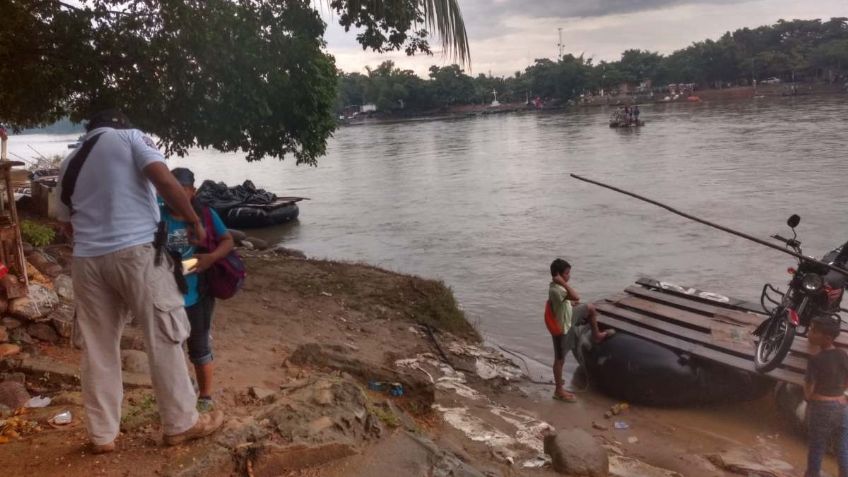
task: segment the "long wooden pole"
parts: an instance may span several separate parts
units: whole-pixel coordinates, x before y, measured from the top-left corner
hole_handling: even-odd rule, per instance
[[[605,188],[640,200],[667,210],[673,213],[694,221],[723,231],[746,239],[790,255],[799,259],[814,262],[827,267],[832,270],[836,271],[848,276],[848,270],[808,257],[785,248],[750,235],[697,217],[681,211],[662,203],[634,193],[590,179],[574,174],[569,174],[573,178]]]

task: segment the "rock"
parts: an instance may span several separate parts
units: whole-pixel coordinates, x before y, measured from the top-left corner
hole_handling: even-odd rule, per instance
[[[275,395],[275,391],[265,388],[254,386],[250,388],[250,392],[251,396],[259,400],[264,401]]]
[[[20,327],[12,330],[9,335],[9,338],[11,342],[23,344],[33,344],[34,341],[30,335],[29,335],[24,327]]]
[[[148,357],[145,352],[136,350],[121,350],[122,370],[133,373],[148,375],[150,374]]]
[[[238,230],[232,229],[228,229],[229,232],[232,236],[237,245],[238,244],[242,243],[241,242],[247,238],[247,235],[243,232]]]
[[[597,421],[593,421],[592,425],[594,429],[600,430],[604,431],[609,429],[609,427],[605,424],[601,422]]]
[[[11,381],[18,382],[22,384],[26,384],[26,375],[21,372],[11,372],[9,373],[0,373],[0,382]]]
[[[63,298],[69,301],[74,301],[74,296],[73,283],[71,277],[67,275],[61,274],[54,279],[54,289],[59,297]]]
[[[4,405],[0,404],[0,419],[5,419],[12,416],[12,415],[14,411],[10,408]]]
[[[243,240],[241,243],[241,246],[248,250],[252,250],[255,248],[252,242],[251,242],[247,240]]]
[[[20,346],[13,344],[5,343],[7,344],[0,344],[0,359],[18,354],[20,351]]]
[[[120,345],[121,349],[144,351],[145,349],[144,339],[140,327],[133,325],[125,326],[121,339]]]
[[[268,435],[269,431],[261,426],[251,417],[245,418],[233,418],[226,422],[216,438],[217,443],[229,449],[234,449],[244,444],[249,443],[258,442]]]
[[[250,236],[242,241],[250,242],[256,250],[264,250],[268,249],[269,245],[265,240],[255,237]]]
[[[9,308],[8,312],[15,317],[31,321],[37,320],[47,315],[54,308],[59,304],[59,298],[57,294],[43,286],[36,283],[31,283],[28,296],[12,299],[9,303]]]
[[[0,327],[0,343],[3,343],[9,341],[9,337],[5,327],[1,326]]]
[[[317,466],[357,454],[351,445],[343,443],[330,443],[328,444],[311,446],[303,445],[280,446],[275,444],[267,444],[256,450],[255,459],[253,463],[253,476],[258,477],[268,477],[282,475],[295,471]]]
[[[8,331],[20,327],[23,323],[19,320],[11,317],[5,317],[0,320],[0,324]]]
[[[720,454],[708,455],[707,457],[712,464],[728,472],[747,476],[766,477],[786,477],[792,469],[791,464],[774,459],[765,460],[758,456],[741,449],[735,449]]]
[[[54,344],[59,341],[59,335],[51,325],[46,323],[32,323],[27,328],[27,333],[34,338],[47,343]]]
[[[72,307],[68,305],[62,305],[48,315],[50,322],[59,335],[64,338],[70,338],[73,330],[73,325],[74,311]]]
[[[62,267],[57,263],[56,263],[41,252],[35,251],[27,256],[27,261],[33,265],[39,272],[49,277],[55,277],[61,273]]]
[[[30,396],[25,387],[24,384],[14,381],[5,381],[0,384],[0,405],[3,405],[11,409],[16,409],[23,406],[30,398]]]
[[[317,434],[321,432],[325,429],[332,427],[334,424],[333,420],[327,416],[323,416],[314,420],[307,425],[309,432],[313,434]]]
[[[53,405],[78,406],[82,406],[83,404],[81,392],[77,391],[65,391],[67,392],[62,392],[53,397],[52,403]]]
[[[610,475],[613,477],[683,477],[680,473],[673,471],[653,466],[639,460],[627,457],[614,455],[610,459]],[[708,474],[698,472],[694,472],[688,475],[703,477],[707,477]]]
[[[569,475],[589,477],[609,477],[609,461],[606,450],[589,434],[581,429],[562,430],[556,434],[546,436],[544,440],[544,451],[551,456],[553,468],[559,473]]]
[[[27,242],[23,242],[22,245],[23,252],[25,256],[28,256],[35,251],[35,247]]]
[[[8,304],[9,304],[8,300],[4,297],[0,296],[0,314],[5,314],[8,309]]]
[[[301,251],[293,249],[287,248],[281,245],[276,245],[271,250],[274,254],[282,256],[296,258],[305,259],[306,255]]]

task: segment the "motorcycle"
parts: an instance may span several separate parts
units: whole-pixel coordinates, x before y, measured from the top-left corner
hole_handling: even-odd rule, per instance
[[[792,214],[787,222],[794,236],[790,239],[776,234],[770,237],[781,242],[798,257],[798,266],[787,270],[792,276],[785,293],[766,283],[762,290],[760,301],[768,316],[753,333],[757,338],[755,357],[754,357],[757,372],[766,373],[778,367],[788,353],[796,335],[806,336],[813,318],[823,314],[841,322],[839,311],[847,276],[827,265],[842,267],[848,257],[848,243],[824,256],[821,261],[804,256],[795,229],[800,222],[800,216]]]

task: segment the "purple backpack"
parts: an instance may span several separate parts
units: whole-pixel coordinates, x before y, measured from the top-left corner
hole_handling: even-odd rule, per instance
[[[212,296],[219,299],[229,299],[243,286],[246,275],[245,265],[240,256],[233,250],[228,255],[214,263],[205,273],[206,282],[208,293]],[[220,241],[216,234],[210,209],[203,206],[203,215],[204,227],[207,233],[206,244],[206,250],[211,251],[216,249]]]

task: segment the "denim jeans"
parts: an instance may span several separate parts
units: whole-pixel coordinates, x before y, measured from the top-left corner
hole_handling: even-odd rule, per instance
[[[848,477],[848,406],[837,402],[829,401],[809,401],[807,408],[808,440],[809,450],[805,477],[820,477],[821,464],[832,438],[834,440],[836,455],[839,467],[839,477]]]

